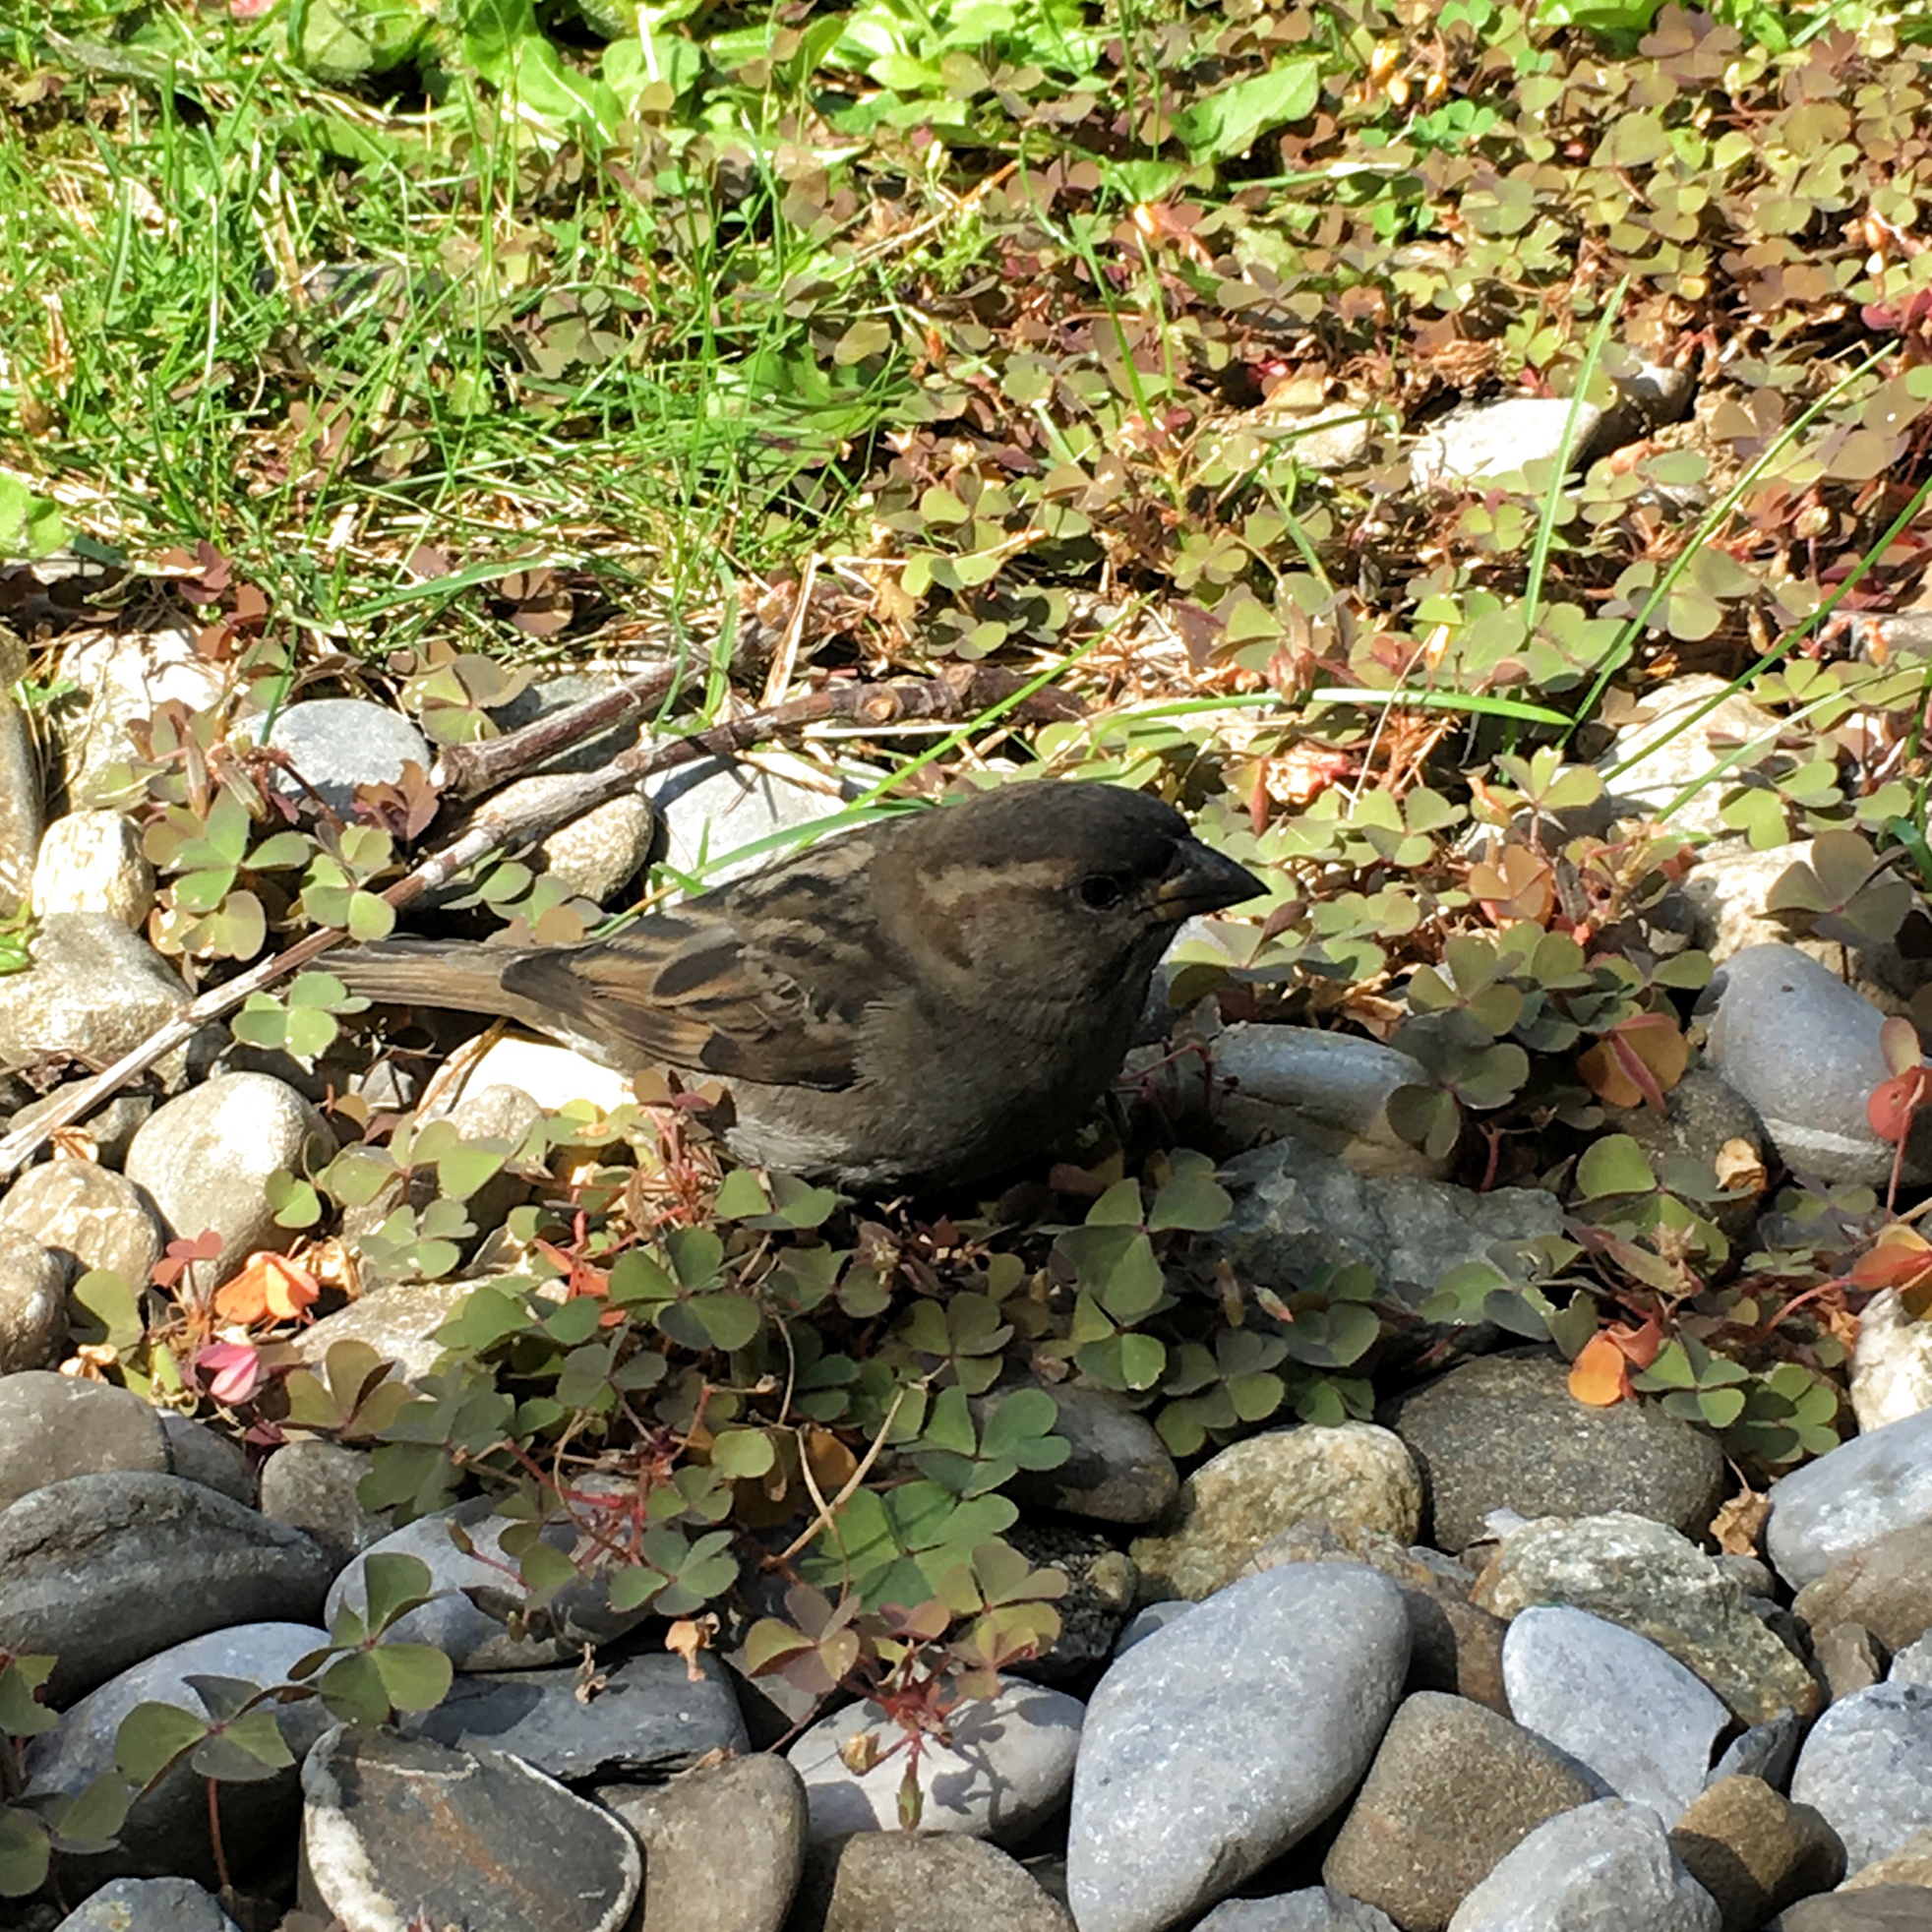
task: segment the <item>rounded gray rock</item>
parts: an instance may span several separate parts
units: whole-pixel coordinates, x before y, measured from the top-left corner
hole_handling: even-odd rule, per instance
[[[1888,1534],[1848,1554],[1799,1592],[1792,1605],[1793,1614],[1810,1629],[1814,1640],[1841,1623],[1861,1625],[1894,1653],[1906,1649],[1932,1629],[1932,1519]]]
[[[658,1651],[634,1656],[605,1667],[596,1694],[584,1696],[579,1664],[562,1668],[460,1673],[440,1705],[399,1719],[394,1729],[457,1749],[500,1749],[575,1787],[597,1778],[668,1776],[722,1753],[741,1752],[750,1744],[725,1664],[705,1654],[689,1669],[681,1657]]]
[[[1708,1060],[1756,1110],[1781,1157],[1791,1168],[1817,1180],[1884,1186],[1893,1172],[1896,1149],[1871,1127],[1866,1111],[1871,1092],[1892,1076],[1879,1040],[1886,1015],[1828,969],[1788,944],[1746,946],[1721,965],[1698,1001],[1697,1012],[1705,1018]],[[1932,1177],[1932,1119],[1920,1116],[1907,1142],[1902,1176],[1915,1183]]]
[[[129,1390],[46,1371],[30,1371],[10,1377],[0,1404],[0,1510],[53,1481],[118,1470],[171,1474],[171,1454],[157,1411]]]
[[[222,1676],[269,1688],[285,1681],[298,1660],[329,1643],[327,1631],[310,1624],[269,1622],[213,1631],[172,1647],[119,1674],[66,1709],[55,1728],[31,1740],[26,1759],[31,1794],[74,1796],[115,1766],[118,1727],[138,1705],[165,1703],[206,1719],[209,1710],[187,1679],[196,1676]],[[183,1762],[135,1802],[111,1851],[63,1858],[63,1868],[74,1880],[165,1873],[214,1882],[218,1871],[209,1834],[209,1797],[205,1779]],[[222,1847],[227,1858],[244,1862],[274,1852],[298,1821],[299,1789],[293,1764],[268,1779],[222,1787]],[[319,1700],[268,1705],[283,1741],[297,1761],[333,1722]]]
[[[1108,1391],[1080,1386],[1059,1386],[1050,1389],[1057,1410],[1054,1432],[1071,1445],[1067,1460],[1051,1471],[1021,1471],[1005,1489],[1023,1507],[1049,1508],[1096,1521],[1132,1525],[1152,1522],[1174,1505],[1180,1481],[1173,1459],[1150,1422]],[[988,1417],[1018,1390],[1002,1388],[984,1397],[981,1412]]]
[[[1225,1902],[1197,1923],[1194,1932],[1400,1932],[1392,1919],[1379,1909],[1328,1887],[1317,1887],[1265,1899]]]
[[[0,1513],[0,1648],[57,1656],[47,1692],[50,1703],[64,1705],[133,1664],[189,1638],[237,1624],[270,1621],[317,1622],[330,1572],[326,1556],[311,1540],[198,1483],[159,1474],[116,1472],[74,1477],[36,1489]]]
[[[1528,1608],[1513,1619],[1504,1641],[1503,1667],[1509,1701],[1517,1721],[1600,1781],[1610,1793],[1642,1803],[1668,1826],[1704,1788],[1715,1742],[1731,1721],[1727,1708],[1692,1671],[1643,1636],[1579,1609],[1558,1605]]]
[[[18,664],[6,646],[0,646],[0,667],[7,674],[0,678],[0,914],[10,914],[26,901],[43,822],[43,785],[31,727],[25,712],[12,701],[8,692],[25,672],[24,658]]]
[[[67,1332],[66,1293],[69,1272],[58,1256],[38,1241],[13,1228],[0,1228],[0,1377],[49,1366],[58,1359]]]
[[[1621,1510],[1662,1522],[1695,1539],[1704,1535],[1724,1492],[1724,1457],[1712,1436],[1648,1405],[1621,1403],[1607,1409],[1588,1408],[1569,1394],[1565,1364],[1547,1357],[1496,1357],[1470,1360],[1386,1406],[1379,1418],[1406,1442],[1424,1472],[1437,1546],[1456,1552],[1484,1538],[1487,1515],[1505,1507],[1528,1517],[1596,1515]]]
[[[392,1528],[387,1512],[373,1516],[362,1507],[355,1491],[372,1465],[369,1452],[327,1440],[296,1438],[272,1452],[262,1467],[258,1506],[265,1516],[310,1535],[340,1567]]]
[[[1311,1562],[1238,1580],[1176,1622],[1145,1637],[1110,1666],[1089,1706],[1075,1776],[1068,1846],[1068,1898],[1083,1932],[1157,1932],[1209,1905],[1329,1817],[1367,1767],[1400,1695],[1408,1660],[1409,1631],[1401,1592],[1392,1581],[1365,1566]]]
[[[847,799],[840,790],[810,787],[753,764],[705,757],[652,780],[648,798],[662,827],[666,862],[683,873],[700,875],[711,888],[770,862],[769,851],[738,859],[732,855],[779,831],[803,829],[843,810]]]
[[[1791,1799],[1817,1809],[1843,1841],[1848,1873],[1897,1852],[1916,1834],[1932,1826],[1932,1686],[1881,1682],[1831,1705],[1814,1725],[1801,1750],[1791,1782]]]
[[[1212,1257],[1224,1259],[1241,1276],[1284,1293],[1324,1289],[1336,1267],[1365,1266],[1382,1289],[1418,1305],[1454,1266],[1480,1261],[1561,1233],[1562,1207],[1553,1195],[1532,1187],[1498,1187],[1482,1193],[1411,1175],[1366,1175],[1290,1135],[1226,1163],[1220,1177],[1235,1198],[1234,1214],[1210,1238]]]
[[[757,1754],[697,1767],[663,1784],[610,1784],[597,1787],[592,1795],[626,1823],[643,1844],[646,1867],[645,1910],[640,1932],[692,1932],[698,1927],[732,1928],[732,1932],[780,1932],[796,1892],[806,1853],[807,1807],[803,1783],[785,1759]]]
[[[1084,1712],[1078,1700],[1042,1685],[1007,1680],[996,1697],[962,1702],[948,1718],[949,1744],[929,1735],[922,1751],[920,1781],[924,1801],[919,1828],[926,1833],[958,1833],[1008,1844],[1021,1841],[1064,1800],[1073,1773]],[[812,1841],[818,1841],[858,1831],[898,1830],[897,1799],[906,1767],[903,1751],[885,1755],[905,1735],[875,1705],[863,1700],[824,1717],[802,1735],[785,1755],[806,1785]],[[876,1760],[867,1772],[854,1772],[840,1753],[863,1731],[876,1740]]]
[[[1772,1483],[1765,1548],[1776,1570],[1795,1590],[1804,1588],[1853,1552],[1891,1533],[1932,1520],[1932,1409],[1853,1438]]]
[[[809,1859],[799,1902],[786,1932],[1076,1932],[1072,1918],[1016,1861],[991,1844],[960,1836],[864,1832],[818,1848]]]
[[[1207,1597],[1236,1578],[1259,1546],[1276,1534],[1308,1517],[1378,1531],[1405,1544],[1416,1538],[1421,1517],[1422,1493],[1418,1468],[1402,1441],[1387,1429],[1359,1421],[1333,1426],[1305,1425],[1264,1431],[1222,1449],[1183,1480],[1172,1520],[1130,1543],[1130,1553],[1140,1568],[1143,1600]]]
[[[300,1171],[310,1150],[330,1143],[320,1116],[303,1097],[281,1081],[258,1072],[218,1074],[158,1109],[136,1134],[128,1156],[127,1177],[148,1190],[173,1234],[189,1239],[211,1228],[221,1237],[222,1247],[202,1278],[208,1285],[224,1281],[254,1250],[286,1250],[294,1234],[276,1225],[268,1183],[279,1170]]]
[[[105,1065],[127,1054],[178,1014],[188,998],[181,979],[145,940],[105,913],[59,913],[37,923],[31,941],[31,965],[27,972],[0,976],[0,1064],[26,1064],[44,1053],[68,1054],[91,1065]]]
[[[412,722],[388,706],[357,698],[324,698],[300,701],[282,710],[271,730],[269,744],[285,755],[293,768],[337,814],[347,814],[358,784],[394,784],[402,777],[405,765],[412,761],[427,771],[432,758],[424,736]],[[290,798],[305,799],[306,793],[285,774],[277,774],[277,788]]]
[[[58,1157],[23,1173],[0,1199],[0,1230],[15,1230],[52,1251],[76,1277],[97,1269],[112,1272],[138,1292],[163,1251],[162,1230],[152,1203],[136,1182],[91,1161]]]
[[[1448,1158],[1433,1159],[1402,1138],[1388,1120],[1388,1099],[1399,1087],[1432,1085],[1430,1073],[1411,1057],[1372,1040],[1315,1028],[1243,1021],[1228,1026],[1214,1042],[1213,1060],[1217,1089],[1216,1113],[1227,1128],[1247,1142],[1285,1132],[1339,1158],[1358,1174],[1406,1174],[1438,1179],[1448,1172]]]
[[[1660,1819],[1649,1807],[1610,1797],[1565,1813],[1541,1826],[1504,1858],[1465,1900],[1450,1921],[1449,1932],[1721,1932],[1721,1914],[1717,1903],[1677,1861]]]
[[[77,1131],[92,1144],[92,1158],[117,1173],[122,1167],[134,1134],[156,1106],[156,1098],[148,1094],[123,1093],[84,1116]],[[52,1089],[43,1097],[20,1109],[8,1122],[8,1132],[24,1130],[67,1105],[80,1081],[69,1081]]]
[[[1480,1577],[1474,1593],[1476,1602],[1507,1619],[1532,1605],[1569,1604],[1634,1631],[1661,1647],[1720,1695],[1746,1724],[1765,1723],[1786,1709],[1808,1717],[1820,1706],[1818,1686],[1803,1663],[1748,1606],[1741,1582],[1678,1533],[1662,1524],[1624,1511],[1600,1516],[1531,1522],[1511,1532]]]
[[[64,913],[103,913],[134,931],[142,931],[153,906],[154,876],[133,822],[118,811],[82,811],[69,814],[50,824],[43,835],[33,873],[31,898],[38,917]]]
[[[1511,396],[1462,405],[1435,421],[1410,453],[1410,485],[1417,493],[1469,487],[1521,472],[1529,462],[1553,462],[1561,447],[1574,410],[1570,399],[1560,397]],[[1606,412],[1600,404],[1585,402],[1575,405],[1575,428],[1570,460],[1581,461]]]
[[[385,1284],[298,1332],[290,1345],[297,1359],[310,1368],[322,1370],[332,1348],[344,1340],[367,1344],[379,1358],[393,1364],[391,1377],[407,1383],[432,1374],[445,1352],[436,1335],[478,1287],[474,1280],[449,1280]]]
[[[628,1924],[643,1881],[637,1842],[621,1821],[507,1752],[459,1751],[383,1731],[337,1726],[310,1752],[302,1768],[304,1893],[350,1932],[398,1932],[414,1913],[420,1925],[513,1927],[516,1932],[617,1932]]]
[[[253,1509],[257,1504],[259,1481],[244,1453],[233,1440],[187,1417],[168,1410],[157,1411],[168,1448],[169,1474],[215,1490]]]
[[[105,1885],[60,1922],[53,1932],[240,1932],[238,1927],[207,1890],[190,1880],[173,1877],[148,1879],[122,1878]]]

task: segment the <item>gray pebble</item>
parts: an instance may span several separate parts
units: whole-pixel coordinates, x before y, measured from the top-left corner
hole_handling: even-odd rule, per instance
[[[137,1706],[151,1702],[166,1703],[205,1719],[209,1710],[187,1679],[218,1675],[268,1688],[284,1681],[297,1660],[328,1644],[328,1632],[311,1623],[264,1622],[217,1630],[173,1646],[115,1676],[65,1710],[55,1728],[31,1740],[25,1759],[32,1794],[75,1796],[115,1765],[118,1727]],[[63,1862],[63,1869],[91,1878],[166,1873],[213,1881],[217,1870],[209,1837],[207,1781],[181,1763],[136,1802],[112,1851]],[[296,1825],[300,1795],[292,1765],[274,1777],[247,1783],[245,1802],[222,1805],[223,1848],[229,1858],[243,1860],[272,1855]],[[318,1700],[269,1705],[284,1743],[298,1760],[333,1722]]]
[[[1843,1841],[1849,1873],[1898,1850],[1916,1833],[1932,1826],[1932,1686],[1887,1682],[1861,1690],[1833,1704],[1814,1724],[1800,1752],[1791,1782],[1791,1797],[1820,1811]]]
[[[121,1057],[177,1015],[188,999],[182,981],[151,946],[113,917],[100,913],[58,913],[40,921],[33,932],[30,970],[0,977],[0,1064],[27,1064],[45,1053],[69,1055],[91,1066],[103,1066]],[[171,1056],[172,1068],[179,1069],[182,1055]],[[165,1078],[171,1061],[161,1062]]]
[[[1328,1817],[1365,1770],[1399,1698],[1408,1661],[1409,1632],[1401,1592],[1392,1581],[1365,1566],[1302,1563],[1240,1579],[1115,1660],[1092,1697],[1076,1768],[1068,1849],[1069,1902],[1084,1932],[1156,1932],[1211,1904]]]
[[[387,1512],[374,1516],[363,1509],[355,1490],[372,1466],[368,1451],[326,1440],[296,1438],[272,1452],[261,1469],[259,1506],[266,1516],[308,1534],[329,1553],[337,1570],[392,1528]]]
[[[731,1928],[731,1932],[780,1932],[796,1890],[806,1854],[806,1797],[799,1777],[783,1759],[763,1754],[699,1766],[663,1784],[605,1784],[591,1794],[634,1831],[644,1848],[647,1874],[644,1918],[638,1932],[695,1932],[695,1928]]]
[[[66,1293],[69,1271],[52,1251],[14,1228],[0,1228],[0,1376],[50,1366],[58,1359],[67,1332]]]
[[[628,1924],[642,1885],[642,1861],[635,1839],[618,1819],[512,1755],[492,1750],[457,1751],[387,1731],[337,1725],[309,1755],[303,1766],[304,1903],[364,1932],[398,1932],[410,1918],[424,1926],[514,1927],[516,1932],[616,1932]]]
[[[1748,946],[1723,963],[1698,1001],[1697,1011],[1706,1020],[1708,1060],[1756,1110],[1783,1162],[1816,1180],[1884,1186],[1892,1174],[1896,1149],[1873,1130],[1865,1111],[1872,1092],[1892,1075],[1879,1043],[1885,1014],[1825,967],[1790,945]],[[1902,1177],[1916,1183],[1932,1177],[1932,1119],[1919,1117],[1907,1145]]]
[[[59,1156],[24,1172],[0,1199],[0,1228],[22,1233],[57,1254],[75,1277],[97,1269],[114,1272],[135,1292],[143,1288],[164,1245],[159,1217],[147,1192],[126,1177],[89,1161]]]
[[[1513,1619],[1503,1645],[1503,1671],[1509,1702],[1518,1721],[1583,1767],[1617,1796],[1641,1802],[1671,1823],[1704,1787],[1716,1740],[1731,1721],[1725,1705],[1686,1667],[1643,1636],[1584,1611],[1560,1605],[1526,1609]]]
[[[388,706],[357,698],[325,698],[300,701],[281,712],[271,729],[269,745],[286,755],[292,766],[337,815],[347,815],[357,784],[395,784],[411,760],[427,771],[432,758],[426,739],[413,723]],[[276,786],[287,798],[306,799],[307,793],[286,774],[277,773]]]
[[[1194,1932],[1399,1932],[1393,1920],[1376,1906],[1358,1902],[1331,1888],[1318,1887],[1266,1899],[1224,1902],[1200,1921]]]
[[[240,1932],[238,1928],[205,1888],[185,1878],[122,1878],[107,1884],[60,1921],[54,1932]]]
[[[550,1776],[577,1784],[591,1779],[672,1775],[714,1753],[744,1751],[749,1743],[725,1666],[709,1657],[700,1657],[694,1682],[682,1657],[659,1653],[636,1656],[605,1669],[595,1690],[586,1696],[578,1667],[461,1674],[437,1708],[405,1717],[396,1726],[404,1734],[466,1750],[486,1746],[511,1753]]]
[[[919,1830],[962,1834],[1007,1844],[1019,1841],[1065,1799],[1079,1748],[1083,1709],[1076,1699],[1043,1685],[1007,1680],[996,1698],[961,1703],[948,1718],[949,1743],[928,1736],[922,1750],[920,1780],[924,1800]],[[859,1831],[899,1829],[896,1804],[907,1762],[902,1750],[883,1755],[905,1735],[876,1706],[863,1700],[831,1714],[808,1729],[785,1755],[805,1783],[810,1813],[810,1836],[815,1842]],[[876,1740],[877,1760],[868,1772],[853,1772],[840,1750],[863,1730]]]
[[[1765,1546],[1774,1566],[1790,1587],[1801,1590],[1854,1551],[1890,1533],[1932,1520],[1932,1409],[1853,1438],[1773,1482]]]
[[[1620,1403],[1608,1409],[1588,1409],[1569,1394],[1565,1364],[1548,1357],[1484,1357],[1460,1364],[1427,1385],[1384,1406],[1378,1415],[1408,1445],[1424,1471],[1431,1501],[1435,1544],[1456,1552],[1484,1538],[1488,1513],[1505,1506],[1527,1517],[1585,1517],[1620,1510],[1669,1525],[1693,1539],[1703,1536],[1724,1491],[1725,1464],[1715,1438],[1650,1404]]]
[[[279,1171],[302,1172],[306,1161],[331,1144],[320,1116],[300,1094],[266,1073],[239,1072],[216,1075],[157,1110],[137,1133],[128,1155],[127,1177],[145,1188],[175,1235],[189,1239],[211,1228],[222,1238],[219,1255],[204,1266],[203,1283],[216,1285],[234,1272],[252,1251],[284,1251],[294,1239],[294,1232],[277,1226],[268,1184]]]
[[[311,1540],[200,1484],[157,1473],[116,1472],[75,1477],[37,1488],[0,1513],[0,1647],[57,1656],[47,1695],[60,1706],[146,1658],[207,1631],[257,1621],[316,1621],[329,1576],[327,1558]]]

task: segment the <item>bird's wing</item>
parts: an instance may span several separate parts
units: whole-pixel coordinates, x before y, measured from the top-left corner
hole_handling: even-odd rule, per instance
[[[700,901],[678,912],[656,915],[602,945],[523,953],[504,973],[504,987],[588,1033],[624,1043],[644,1058],[762,1083],[836,1089],[851,1085],[857,1076],[858,1025],[865,1005],[857,969],[866,957],[836,936],[788,921],[758,921],[746,906],[713,908]]]

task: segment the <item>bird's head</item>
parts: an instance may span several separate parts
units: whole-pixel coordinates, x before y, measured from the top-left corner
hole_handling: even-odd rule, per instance
[[[883,895],[904,899],[924,945],[988,987],[1023,973],[1038,983],[1106,985],[1113,978],[1137,976],[1141,984],[1182,921],[1257,896],[1266,888],[1251,873],[1194,838],[1177,811],[1149,795],[1105,783],[1013,783],[927,813],[881,855],[886,875],[880,881]]]

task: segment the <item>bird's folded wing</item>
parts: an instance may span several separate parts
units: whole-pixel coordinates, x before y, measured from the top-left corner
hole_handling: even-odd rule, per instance
[[[585,1031],[629,1044],[642,1058],[757,1082],[838,1090],[857,1078],[858,1024],[864,1008],[844,947],[816,948],[793,932],[772,935],[778,949],[748,942],[732,923],[713,912],[659,914],[603,945],[520,954],[504,974],[505,989]]]

